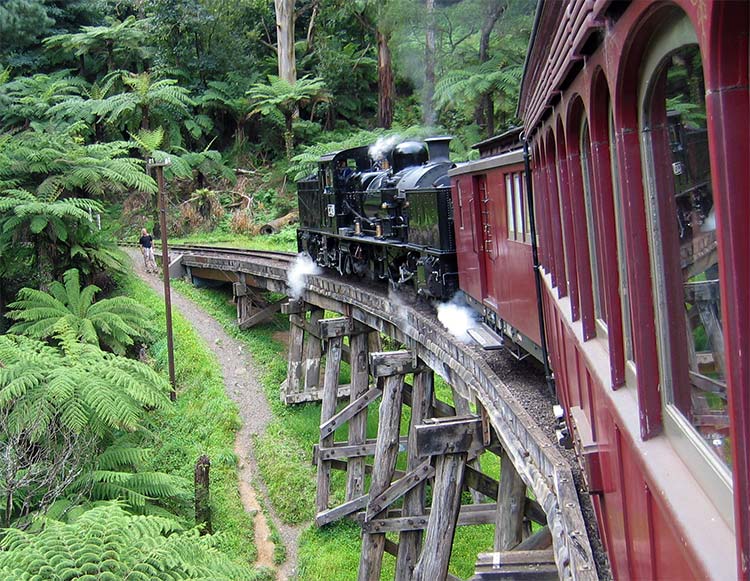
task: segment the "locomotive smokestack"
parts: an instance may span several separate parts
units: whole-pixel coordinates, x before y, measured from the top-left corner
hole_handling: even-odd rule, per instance
[[[428,145],[430,158],[430,162],[450,161],[450,157],[449,144],[452,139],[452,136],[440,136],[436,137],[427,138],[424,140]]]

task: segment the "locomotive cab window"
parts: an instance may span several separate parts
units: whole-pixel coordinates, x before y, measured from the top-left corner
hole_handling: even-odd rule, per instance
[[[731,446],[724,362],[724,334],[721,321],[718,252],[713,200],[721,193],[712,191],[708,144],[704,81],[700,50],[690,21],[685,15],[672,19],[652,45],[645,63],[641,86],[641,114],[642,148],[650,219],[649,228],[661,383],[665,409],[664,418],[665,430],[722,511],[727,521],[731,521],[731,460]]]

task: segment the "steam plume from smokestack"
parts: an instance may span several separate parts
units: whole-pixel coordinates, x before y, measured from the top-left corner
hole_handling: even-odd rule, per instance
[[[368,149],[368,153],[373,161],[377,161],[382,159],[398,144],[402,141],[401,137],[397,135],[386,137],[381,137]]]

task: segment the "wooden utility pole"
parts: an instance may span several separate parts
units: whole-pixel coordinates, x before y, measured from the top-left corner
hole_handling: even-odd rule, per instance
[[[162,251],[162,271],[164,287],[165,313],[167,341],[169,377],[171,387],[170,396],[171,401],[176,401],[176,387],[174,353],[171,308],[171,295],[169,273],[169,258],[167,237],[166,206],[163,168],[171,164],[171,160],[157,161],[150,157],[147,164],[147,169],[154,169],[156,174],[158,187],[158,206],[159,210]]]

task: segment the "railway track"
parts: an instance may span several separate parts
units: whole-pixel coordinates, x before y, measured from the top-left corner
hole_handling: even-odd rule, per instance
[[[282,388],[282,398],[288,403],[322,400],[325,388],[318,384],[321,359],[332,358],[327,350],[332,341],[320,341],[325,335],[318,322],[325,310],[340,313],[353,325],[388,335],[404,345],[414,358],[444,378],[453,389],[454,401],[464,401],[465,413],[469,413],[469,402],[476,402],[481,416],[494,432],[511,464],[503,464],[503,471],[512,470],[525,485],[533,494],[535,507],[546,515],[544,521],[551,543],[548,559],[562,579],[597,579],[597,561],[592,550],[570,463],[550,439],[548,425],[543,430],[535,421],[550,404],[542,394],[516,392],[495,372],[482,349],[458,343],[443,328],[428,305],[395,299],[386,288],[359,285],[332,275],[308,276],[302,300],[289,303],[292,323],[288,380]],[[169,248],[182,273],[194,278],[206,278],[233,283],[238,304],[243,300],[245,287],[285,293],[288,269],[296,254],[285,252],[212,247],[204,245],[176,245]],[[346,454],[354,446],[328,442],[322,437],[317,460],[326,464],[320,453],[325,449],[332,459],[328,469],[346,469],[353,464]],[[322,523],[346,516],[365,518],[360,504],[353,507],[345,505],[320,512],[317,520]],[[354,396],[354,387],[334,385],[334,400],[346,395],[354,400],[345,410],[357,405],[354,416],[370,403]],[[491,507],[500,506],[502,501],[498,492],[504,484],[467,468],[481,482],[485,494],[494,492],[498,499]],[[475,513],[458,519],[458,524],[498,523],[493,507],[493,514]],[[438,401],[434,413],[460,416],[459,404],[451,411]],[[384,518],[385,526],[402,526],[403,518]],[[489,572],[479,579],[499,579]],[[548,422],[551,415],[548,409],[543,421]],[[321,417],[321,426],[331,419]],[[541,565],[530,562],[531,570]],[[376,453],[373,446],[366,455]],[[364,452],[355,451],[354,459]],[[369,561],[363,551],[363,562]],[[373,468],[379,464],[376,456]]]
[[[297,255],[296,253],[280,251],[246,249],[240,248],[203,245],[185,244],[179,244],[175,245],[170,245],[170,251],[182,254],[199,254],[215,256],[232,256],[240,258],[254,258],[266,260],[274,260],[286,264],[292,262]]]

